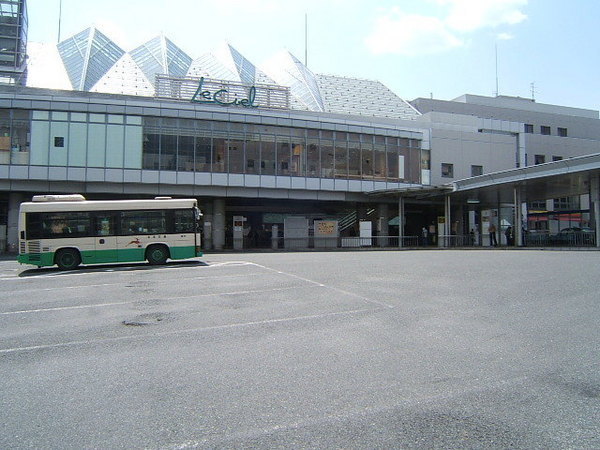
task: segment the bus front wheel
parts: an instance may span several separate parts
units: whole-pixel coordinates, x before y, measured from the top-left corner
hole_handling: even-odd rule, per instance
[[[62,249],[57,252],[55,258],[56,263],[60,270],[72,270],[78,267],[81,262],[81,258],[79,252],[74,249]]]
[[[163,245],[152,245],[147,250],[147,258],[148,262],[152,265],[161,265],[165,264],[169,255],[167,247]]]

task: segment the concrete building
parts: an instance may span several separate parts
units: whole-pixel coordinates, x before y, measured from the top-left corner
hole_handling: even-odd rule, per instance
[[[503,96],[491,97],[465,95],[451,101],[419,98],[411,102],[422,114],[417,121],[430,129],[432,154],[431,170],[432,184],[436,185],[490,173],[516,168],[542,164],[585,155],[600,153],[600,124],[599,111],[537,103],[529,99]],[[589,193],[580,195],[556,198],[542,198],[528,203],[526,228],[555,235],[567,227],[591,227],[592,219]]]
[[[288,52],[281,52],[259,68],[227,43],[194,59],[161,35],[128,52],[92,27],[60,42],[53,51],[32,52],[29,86],[0,86],[0,246],[16,250],[18,205],[33,195],[49,193],[80,193],[90,198],[138,198],[159,195],[197,197],[204,212],[204,249],[230,248],[348,246],[398,246],[436,243],[436,237],[457,236],[469,237],[470,230],[483,234],[488,223],[496,222],[500,232],[523,216],[526,228],[557,232],[566,227],[595,227],[589,192],[559,199],[538,199],[526,209],[499,202],[483,210],[454,204],[453,222],[442,225],[441,218],[450,216],[447,194],[457,180],[600,152],[600,122],[597,111],[539,104],[522,98],[467,96],[451,101],[420,99],[408,103],[377,81],[315,74]],[[63,81],[45,86],[40,70],[58,66]]]

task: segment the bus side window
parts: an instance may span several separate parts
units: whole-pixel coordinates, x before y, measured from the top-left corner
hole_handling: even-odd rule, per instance
[[[96,220],[97,236],[105,236],[114,234],[113,229],[113,221],[111,216],[97,216]]]

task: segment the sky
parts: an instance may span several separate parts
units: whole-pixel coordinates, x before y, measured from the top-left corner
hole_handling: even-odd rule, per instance
[[[538,102],[596,110],[600,109],[600,0],[591,0],[254,0],[28,0],[29,42],[56,44],[59,37],[59,9],[61,13],[60,40],[65,39],[93,25],[127,51],[162,33],[194,59],[209,51],[225,40],[257,66],[285,48],[304,63],[306,54],[308,66],[314,73],[379,80],[405,100],[423,97],[450,100],[465,94],[493,96],[497,94],[533,98]]]

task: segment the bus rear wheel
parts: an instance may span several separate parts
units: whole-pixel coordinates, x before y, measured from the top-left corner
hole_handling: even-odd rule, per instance
[[[74,249],[62,249],[57,252],[55,258],[56,263],[60,270],[72,270],[78,267],[81,262],[81,258],[79,252]]]
[[[148,262],[152,265],[161,265],[165,264],[169,255],[167,247],[163,245],[151,245],[147,250],[147,258]]]

